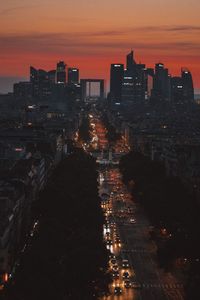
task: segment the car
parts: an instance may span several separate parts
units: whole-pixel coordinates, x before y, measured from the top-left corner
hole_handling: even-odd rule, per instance
[[[123,259],[122,262],[122,268],[125,269],[129,268],[129,263],[127,259]]]
[[[110,262],[111,262],[112,265],[116,265],[117,263],[116,259],[114,258],[112,258]]]
[[[118,244],[122,243],[121,242],[120,238],[116,237],[115,239],[115,243]]]
[[[118,271],[119,269],[118,265],[116,264],[117,265],[113,265],[112,268],[113,271]]]
[[[117,226],[116,225],[115,221],[111,221],[111,222],[110,226],[113,227]]]
[[[112,271],[112,276],[114,279],[118,279],[119,277],[119,271]]]
[[[114,294],[117,295],[121,295],[122,293],[122,288],[118,286],[117,285],[114,289]]]
[[[112,253],[110,253],[109,258],[109,259],[113,260],[111,259],[115,259],[116,261],[116,258],[114,254]]]
[[[106,232],[105,236],[106,240],[110,240],[111,238],[111,233],[110,232]]]
[[[132,287],[135,289],[140,289],[142,287],[141,284],[135,281],[133,282],[132,283]]]
[[[122,273],[124,274],[122,275],[123,279],[128,279],[130,276],[128,272],[126,271]]]
[[[108,239],[106,242],[107,245],[111,246],[113,243],[111,239]]]
[[[131,224],[135,224],[136,222],[137,221],[133,218],[130,218],[130,222]]]
[[[106,223],[104,226],[104,228],[108,230],[109,228],[110,230],[110,224],[111,223],[107,222]]]
[[[127,278],[124,282],[124,287],[127,288],[131,288],[132,286],[131,281],[128,279]]]

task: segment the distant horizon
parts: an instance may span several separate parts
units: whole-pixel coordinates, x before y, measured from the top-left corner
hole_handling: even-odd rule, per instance
[[[19,76],[8,76],[4,77],[0,76],[0,95],[10,93],[14,92],[13,91],[13,87],[14,83],[17,83],[23,81],[29,81],[29,77],[28,75],[23,77]],[[104,79],[106,82],[106,87],[107,93],[110,89],[110,82],[108,79],[100,77],[102,78],[100,79]],[[200,95],[200,88],[194,88],[195,95]],[[91,78],[88,76],[80,76],[80,79],[89,78]],[[96,78],[101,78],[97,76]]]
[[[156,0],[112,0],[108,1],[82,0],[73,1],[69,0],[35,0],[31,2],[24,0],[9,0],[0,2],[0,47],[1,51],[0,60],[0,76],[4,78],[9,77],[15,77],[26,78],[28,73],[28,66],[32,65],[44,69],[53,69],[58,60],[64,60],[69,66],[77,66],[81,71],[81,77],[105,78],[108,82],[110,63],[124,63],[126,54],[132,49],[134,49],[136,61],[144,63],[149,67],[153,67],[156,62],[163,62],[173,76],[177,76],[180,72],[181,67],[187,67],[192,74],[195,88],[200,90],[200,25],[199,18],[200,0],[170,0],[166,1]]]

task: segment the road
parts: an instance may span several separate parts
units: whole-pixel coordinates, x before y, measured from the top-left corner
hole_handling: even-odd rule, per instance
[[[158,266],[156,259],[156,246],[150,239],[149,231],[151,226],[141,207],[136,203],[127,189],[123,184],[119,170],[116,166],[109,165],[99,170],[99,193],[102,199],[102,207],[105,216],[106,222],[104,226],[104,236],[107,247],[111,252],[116,260],[114,264],[110,260],[110,273],[116,276],[116,272],[113,272],[113,268],[119,268],[119,278],[113,278],[113,282],[110,288],[110,295],[102,299],[110,300],[184,300],[183,285],[173,277],[172,274],[163,272]],[[93,132],[94,140],[98,141],[95,146],[95,150],[98,149],[101,151],[109,147],[106,137],[106,130],[99,120],[97,116],[92,116],[91,121],[93,125]],[[128,151],[122,139],[114,145],[114,151],[124,153]],[[131,287],[126,288],[123,276],[123,272],[128,272],[130,276],[129,281]],[[128,260],[128,267],[123,269],[123,259]],[[120,287],[119,295],[115,295],[115,287]]]
[[[100,196],[105,194],[109,195],[107,202],[103,202],[102,207],[106,217],[108,229],[111,231],[111,237],[114,245],[108,247],[111,251],[117,257],[117,261],[120,269],[120,279],[115,283],[120,285],[123,289],[123,294],[119,296],[110,295],[112,296],[103,299],[122,299],[126,300],[141,299],[147,300],[175,299],[180,300],[184,299],[182,284],[178,282],[171,274],[163,272],[158,266],[156,262],[156,247],[150,239],[149,232],[150,225],[144,213],[137,203],[134,202],[130,194],[122,183],[119,171],[117,168],[108,167],[106,171],[101,171],[100,174],[101,179],[100,190]],[[123,271],[121,259],[122,254],[128,259],[130,266],[128,270],[131,275],[131,282],[139,283],[139,288],[135,289],[125,289],[121,275]],[[121,241],[120,247],[115,242],[115,237],[117,233]],[[114,292],[112,287],[110,288],[112,293]],[[105,241],[107,237],[105,233]]]

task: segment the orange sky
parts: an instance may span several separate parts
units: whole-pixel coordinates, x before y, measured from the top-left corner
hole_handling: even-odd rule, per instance
[[[132,47],[135,51],[136,60],[145,63],[149,66],[153,66],[156,62],[161,61],[169,68],[171,74],[178,74],[182,66],[189,68],[193,75],[196,88],[200,88],[200,20],[199,16],[200,6],[199,0],[115,0],[103,0],[99,1],[93,0],[31,0],[8,0],[0,4],[0,79],[6,77],[28,77],[29,65],[52,70],[58,60],[64,60],[69,66],[76,66],[80,68],[81,77],[102,77],[108,79],[110,63],[125,62],[125,55]]]

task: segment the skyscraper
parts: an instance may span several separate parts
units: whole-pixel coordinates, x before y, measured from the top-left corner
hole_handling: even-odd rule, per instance
[[[20,83],[15,83],[13,86],[13,90],[15,98],[18,98],[25,99],[27,103],[28,101],[32,96],[32,90],[33,86],[31,82],[18,82]]]
[[[189,103],[194,102],[194,89],[192,76],[191,72],[187,69],[186,68],[182,68],[181,70],[181,74],[183,85],[183,100],[185,103]]]
[[[52,82],[50,83],[55,84],[56,80],[56,70],[51,70],[49,71],[48,72],[48,76],[49,82]]]
[[[30,67],[30,82],[32,83],[36,83],[34,82],[38,81],[38,70],[31,66]]]
[[[124,65],[122,64],[111,64],[110,73],[110,90],[111,96],[115,102],[121,102],[122,86],[123,77],[124,73]]]
[[[133,103],[134,101],[134,78],[131,71],[125,70],[124,73],[122,85],[122,102],[127,105]]]
[[[171,86],[172,96],[172,100],[174,104],[182,104],[183,102],[183,82],[181,77],[175,76],[177,77],[172,77],[171,80]]]
[[[188,69],[184,68],[182,68],[181,71],[181,76],[177,77],[172,77],[171,81],[172,95],[172,99],[174,104],[188,104],[194,102],[194,91],[192,75]]]
[[[145,70],[146,72],[145,64],[140,64],[142,63],[135,65],[135,69],[134,86],[134,97],[135,101],[140,101],[140,102],[144,100],[145,98],[146,85],[145,78]]]
[[[71,84],[78,84],[79,82],[79,69],[75,68],[68,68],[68,83]]]
[[[48,97],[51,93],[51,87],[53,79],[51,78],[52,74],[51,73],[41,69],[35,69],[35,68],[31,66],[30,69],[30,81],[32,85],[32,96],[42,98]],[[55,76],[54,77],[55,79]],[[54,81],[55,83],[55,80]]]
[[[127,104],[129,103],[129,104],[143,101],[145,98],[146,83],[145,78],[145,65],[143,64],[137,64],[134,58],[134,52],[132,51],[126,56],[127,64],[127,68],[124,72],[124,74],[122,86],[122,101]]]
[[[157,63],[155,66],[154,86],[153,91],[154,97],[158,100],[170,100],[171,96],[171,89],[170,80],[170,76],[168,72],[168,69],[165,68],[163,63]]]
[[[126,67],[127,71],[133,71],[134,67],[136,64],[135,60],[134,59],[134,54],[133,49],[131,52],[127,54],[126,59]]]
[[[61,61],[57,63],[56,76],[56,83],[61,84],[66,84],[66,63],[65,65],[64,61]]]

